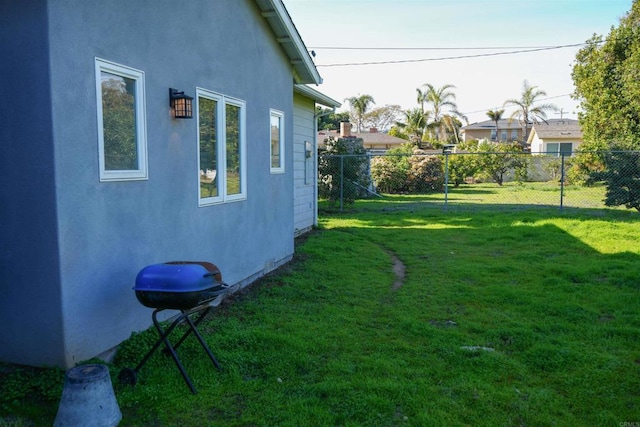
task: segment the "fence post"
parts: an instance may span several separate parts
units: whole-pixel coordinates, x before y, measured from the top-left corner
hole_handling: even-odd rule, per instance
[[[340,212],[344,211],[343,210],[343,205],[344,185],[344,155],[340,155]]]
[[[445,211],[447,209],[448,199],[448,170],[449,154],[446,150],[444,154],[445,156],[444,185],[445,186],[444,191],[445,189],[444,200],[444,207]]]
[[[561,183],[560,192],[560,209],[562,212],[563,208],[564,190],[565,178],[565,154],[560,152],[561,156],[561,178],[560,185]]]

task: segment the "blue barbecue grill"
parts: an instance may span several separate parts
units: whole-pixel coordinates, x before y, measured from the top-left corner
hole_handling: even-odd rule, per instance
[[[133,385],[137,384],[137,375],[139,371],[159,347],[164,344],[176,364],[192,393],[198,393],[175,351],[189,335],[193,333],[217,369],[221,370],[220,365],[197,329],[198,325],[214,306],[218,298],[222,298],[229,291],[230,287],[222,281],[222,276],[218,268],[214,264],[207,262],[176,261],[159,264],[149,265],[141,270],[137,275],[134,289],[138,301],[145,306],[154,309],[152,316],[153,323],[160,336],[154,345],[135,368],[124,368],[119,375],[120,382]],[[157,319],[158,313],[166,310],[177,310],[181,312],[165,330]],[[176,343],[172,344],[168,338],[180,323],[186,323],[187,329]]]

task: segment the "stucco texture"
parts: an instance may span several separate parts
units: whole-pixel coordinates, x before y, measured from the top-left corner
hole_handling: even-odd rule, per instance
[[[112,348],[135,331],[149,326],[151,310],[140,306],[132,289],[137,272],[146,265],[173,260],[201,260],[218,264],[227,283],[244,283],[265,272],[265,268],[286,261],[293,253],[293,217],[292,126],[293,78],[290,64],[252,0],[135,1],[123,0],[98,1],[54,0],[39,3],[36,9],[46,30],[32,37],[31,44],[41,37],[48,41],[35,58],[44,66],[42,88],[35,105],[50,122],[30,123],[33,133],[43,134],[33,149],[46,154],[47,169],[42,180],[27,183],[24,192],[38,190],[44,203],[46,221],[25,236],[24,241],[13,241],[12,255],[2,255],[12,281],[21,291],[7,299],[0,299],[0,313],[14,301],[32,300],[37,305],[50,294],[51,308],[41,313],[46,319],[23,326],[12,316],[2,315],[3,323],[36,335],[47,335],[43,327],[48,317],[60,326],[45,349],[15,335],[0,334],[16,350],[10,354],[0,345],[0,359],[12,361],[37,350],[51,355],[30,357],[29,364],[53,364],[67,367]],[[197,121],[171,118],[167,88],[174,87],[194,97],[197,86],[246,102],[247,200],[198,207]],[[96,57],[145,72],[148,180],[99,182],[95,68]],[[269,108],[285,112],[287,149],[284,174],[270,174]],[[23,280],[15,273],[34,266],[28,254],[31,250],[46,259],[47,272],[32,273]],[[46,273],[48,291],[39,295],[27,294],[28,281],[37,276],[39,285],[44,286]],[[21,159],[9,168],[16,177],[30,159]],[[3,201],[12,197],[12,189],[2,186]],[[44,241],[34,241],[37,233],[45,236]],[[36,221],[24,217],[18,223]]]

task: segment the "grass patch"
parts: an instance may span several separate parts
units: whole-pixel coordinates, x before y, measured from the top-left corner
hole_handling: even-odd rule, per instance
[[[135,365],[157,337],[153,329],[136,335],[123,344],[115,362],[110,367],[117,397],[124,416],[122,425],[380,425],[613,425],[640,420],[640,314],[640,247],[637,243],[638,217],[608,210],[598,216],[536,211],[503,213],[453,212],[414,208],[372,212],[365,210],[323,218],[320,229],[297,246],[295,261],[232,298],[204,321],[200,328],[224,369],[217,372],[195,340],[187,340],[178,351],[200,394],[191,396],[172,360],[159,352],[145,365],[134,388],[118,384],[115,379],[120,368]],[[53,393],[31,385],[44,382],[61,388],[60,371],[6,367],[0,373],[0,422],[21,420],[27,425],[51,425],[58,402]],[[395,290],[391,253],[407,267],[402,285]],[[14,378],[11,399],[6,398],[8,378]]]
[[[585,186],[567,185],[563,187],[556,180],[548,182],[507,182],[502,185],[494,183],[486,183],[466,184],[456,187],[449,185],[446,191],[421,194],[400,195],[394,194],[383,194],[380,198],[374,197],[367,199],[356,200],[353,204],[340,205],[339,201],[331,203],[327,200],[320,200],[319,209],[327,214],[341,210],[354,212],[387,210],[392,209],[423,209],[427,207],[455,210],[513,210],[554,208],[558,210],[568,208],[597,209],[600,213],[602,209],[624,210],[624,207],[606,207],[604,203],[606,189],[604,185]]]

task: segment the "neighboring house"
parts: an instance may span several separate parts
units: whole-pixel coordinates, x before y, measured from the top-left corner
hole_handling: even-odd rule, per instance
[[[308,195],[315,190],[315,146],[313,116],[316,102],[330,107],[337,103],[302,84],[321,84],[321,78],[281,0],[100,1],[52,0],[17,1],[0,0],[0,78],[6,90],[0,105],[2,155],[0,159],[0,271],[0,360],[19,364],[70,366],[113,349],[133,332],[149,327],[152,311],[137,302],[133,290],[136,274],[146,265],[174,260],[210,261],[219,266],[226,282],[243,286],[291,259],[295,232],[312,225],[315,206]],[[192,97],[192,118],[178,118],[185,96]],[[176,88],[178,98],[170,103],[169,88]]]
[[[484,139],[495,142],[507,142],[520,141],[522,138],[522,128],[517,120],[502,119],[498,121],[498,126],[496,130],[496,123],[492,120],[474,123],[461,127],[462,141],[479,140]]]
[[[564,155],[572,155],[583,142],[582,131],[577,120],[569,119],[551,119],[546,122],[534,123],[527,142],[530,145],[532,154],[545,154],[557,156]]]
[[[408,141],[388,134],[379,132],[376,128],[372,128],[367,132],[356,133],[351,131],[351,123],[341,123],[341,127],[340,132],[331,130],[323,130],[318,132],[318,139],[320,143],[331,137],[336,138],[357,138],[363,140],[363,147],[372,154],[381,154],[393,148],[397,148]]]

